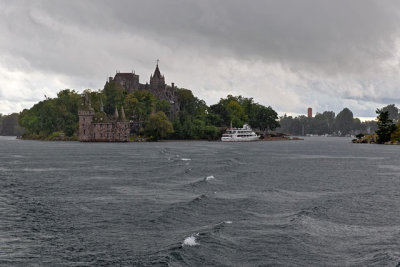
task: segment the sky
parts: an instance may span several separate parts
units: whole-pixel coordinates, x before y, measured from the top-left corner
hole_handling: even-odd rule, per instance
[[[168,83],[174,82],[178,87],[191,89],[195,96],[206,101],[208,105],[214,104],[229,94],[253,97],[255,102],[272,107],[280,114],[306,114],[307,107],[312,107],[314,112],[333,111],[337,113],[345,107],[350,108],[356,117],[375,117],[375,109],[390,104],[400,105],[400,1],[396,0],[250,0],[148,0],[144,1],[126,0],[34,0],[0,0],[0,113],[5,114],[21,111],[48,97],[54,97],[58,91],[68,88],[80,91],[89,88],[93,90],[102,89],[108,76],[114,76],[116,71],[125,72],[135,71],[140,76],[140,83],[147,83],[158,58],[160,70]]]

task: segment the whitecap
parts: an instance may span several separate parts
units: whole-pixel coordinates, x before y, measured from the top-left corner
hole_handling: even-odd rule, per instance
[[[192,159],[186,158],[181,158],[182,161],[190,161]]]
[[[225,221],[226,224],[232,224],[232,221]]]
[[[193,246],[200,245],[196,242],[196,238],[193,234],[192,236],[186,237],[183,242],[182,245],[183,246]]]
[[[204,179],[207,181],[212,179],[216,179],[215,178],[212,174],[211,176],[208,176]]]

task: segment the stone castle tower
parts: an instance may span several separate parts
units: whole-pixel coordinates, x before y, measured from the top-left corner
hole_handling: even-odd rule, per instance
[[[165,82],[165,77],[161,74],[158,63],[157,64],[154,73],[150,77],[150,82],[142,85],[139,81],[139,76],[133,71],[130,73],[123,73],[117,72],[114,78],[110,76],[108,82],[115,82],[119,84],[126,89],[128,93],[131,93],[138,90],[146,90],[150,91],[153,95],[159,99],[167,101],[170,105],[170,111],[167,115],[170,119],[174,118],[179,111],[179,106],[177,93],[177,89],[174,84],[168,85]]]
[[[93,127],[92,122],[93,124],[93,118],[95,114],[95,113],[93,109],[91,110],[80,110],[78,111],[79,119],[79,141],[91,141],[92,137]]]
[[[163,74],[162,76],[157,63],[153,76],[152,74],[150,77],[150,87],[151,91],[157,90],[161,88],[165,88],[166,84],[165,83],[165,78]]]
[[[123,107],[121,107],[120,113],[116,107],[114,116],[109,118],[103,109],[102,100],[100,110],[101,111],[95,112],[90,103],[89,96],[86,94],[84,103],[82,108],[78,111],[79,121],[79,141],[84,142],[128,142],[130,135],[130,122],[126,120],[125,113]]]

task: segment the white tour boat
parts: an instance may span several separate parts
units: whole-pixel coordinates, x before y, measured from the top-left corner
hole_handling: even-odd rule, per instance
[[[221,141],[230,142],[251,141],[256,141],[260,139],[260,138],[257,134],[253,132],[249,125],[245,124],[244,126],[243,124],[243,128],[231,128],[233,127],[228,128],[221,138]]]

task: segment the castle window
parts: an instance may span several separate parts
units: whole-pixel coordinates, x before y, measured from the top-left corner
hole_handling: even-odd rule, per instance
[[[83,134],[86,135],[86,131],[84,130],[83,129]]]

